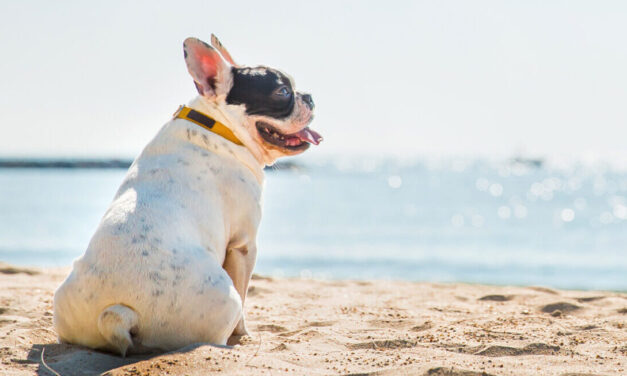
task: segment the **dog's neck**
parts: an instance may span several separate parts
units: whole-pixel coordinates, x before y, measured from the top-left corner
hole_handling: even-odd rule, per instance
[[[229,127],[244,145],[239,145],[190,121],[183,119],[172,119],[162,131],[166,134],[166,139],[173,137],[190,142],[196,146],[223,157],[236,159],[250,170],[260,184],[263,184],[264,176],[264,162],[248,146],[243,136],[236,132],[237,128],[232,126],[227,116],[215,106],[211,106],[207,101],[200,98],[196,98],[189,103],[188,107],[200,112]],[[163,143],[163,138],[159,138],[153,146],[149,146],[145,152],[150,153],[154,147],[159,151],[163,148],[167,149],[169,145]]]
[[[232,114],[226,111],[214,102],[210,101],[200,95],[189,102],[188,107],[207,115],[219,122],[223,124],[231,130],[244,145],[261,166],[262,167],[273,165],[279,156],[271,151],[266,150],[253,139],[247,129],[245,124],[246,120],[244,114],[244,108],[241,109],[241,114]]]

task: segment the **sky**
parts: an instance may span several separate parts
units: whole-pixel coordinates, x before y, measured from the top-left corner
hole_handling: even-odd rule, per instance
[[[0,156],[35,157],[134,157],[179,107],[197,95],[183,60],[182,41],[190,35],[209,41],[212,32],[218,36],[238,63],[246,65],[268,65],[282,69],[295,78],[297,89],[312,93],[316,106],[316,119],[311,126],[325,137],[323,144],[306,152],[316,155],[358,154],[439,155],[530,155],[626,152],[627,144],[627,1],[313,1],[87,1],[0,1]]]

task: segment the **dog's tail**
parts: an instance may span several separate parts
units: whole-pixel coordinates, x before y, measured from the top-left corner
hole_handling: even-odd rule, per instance
[[[116,352],[117,351],[125,358],[127,351],[133,344],[131,335],[136,333],[138,329],[138,316],[136,312],[128,306],[118,304],[109,306],[102,311],[98,318],[98,328],[101,334]]]

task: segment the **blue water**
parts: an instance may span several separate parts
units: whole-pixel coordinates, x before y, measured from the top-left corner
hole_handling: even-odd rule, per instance
[[[458,281],[496,284],[541,285],[565,288],[627,290],[627,173],[602,166],[536,167],[523,164],[466,160],[421,161],[355,160],[310,162],[291,170],[268,171],[265,191],[264,214],[258,238],[259,250],[256,272],[269,275],[323,278],[390,279],[425,281]],[[14,264],[43,266],[68,265],[82,253],[124,175],[124,170],[104,170],[0,169],[0,260]]]

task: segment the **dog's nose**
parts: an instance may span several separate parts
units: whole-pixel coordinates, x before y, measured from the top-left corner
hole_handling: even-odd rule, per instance
[[[312,96],[309,94],[305,94],[301,96],[303,100],[311,110],[313,110],[315,106]]]

